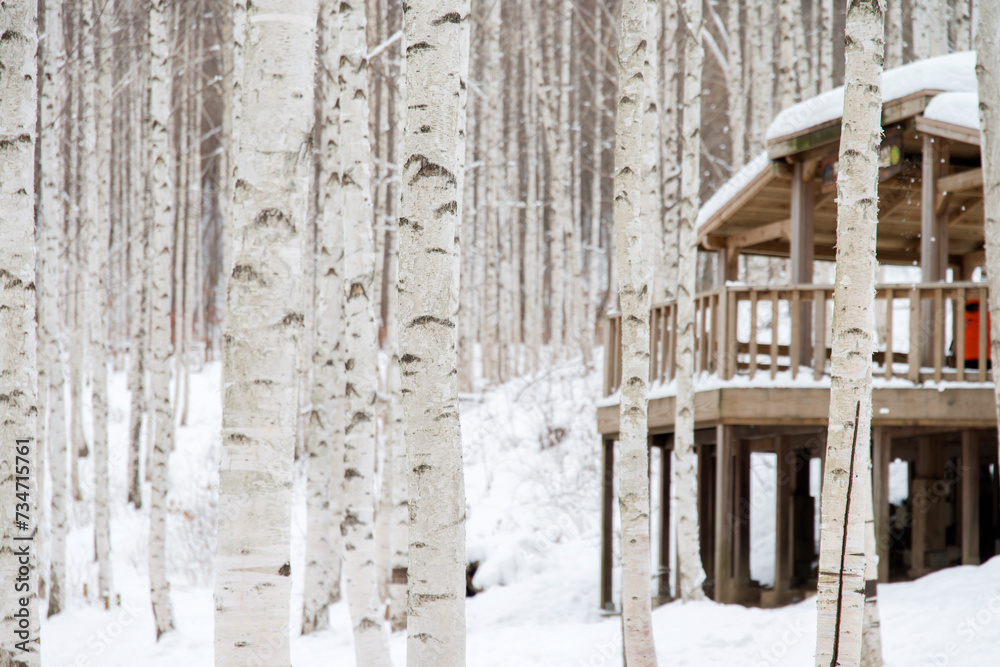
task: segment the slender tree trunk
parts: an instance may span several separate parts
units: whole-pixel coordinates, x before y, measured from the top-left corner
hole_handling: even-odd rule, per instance
[[[676,361],[677,387],[674,452],[671,489],[678,515],[677,532],[677,565],[681,598],[685,601],[700,600],[704,595],[702,587],[705,577],[700,556],[697,497],[697,457],[694,447],[694,364],[695,324],[694,301],[697,269],[696,224],[700,191],[701,100],[703,49],[700,38],[702,27],[701,0],[685,0],[684,9],[686,14],[682,149],[681,205],[678,236],[679,257],[676,305],[678,327]]]
[[[878,155],[881,136],[881,82],[884,47],[884,0],[849,0],[846,21],[846,81],[840,159],[842,167],[838,181],[837,272],[835,288],[830,420],[822,490],[816,667],[861,664],[865,588],[866,552],[865,512],[871,488],[869,466],[871,415],[872,354],[874,347],[875,242],[877,219]]]
[[[150,366],[151,398],[155,415],[155,435],[148,469],[151,480],[149,558],[150,585],[157,640],[164,634],[173,630],[173,617],[169,584],[166,574],[166,541],[168,461],[174,438],[174,422],[169,390],[170,372],[170,299],[172,227],[175,221],[174,201],[168,124],[170,120],[170,73],[168,45],[167,0],[154,0],[150,5],[149,28],[150,60],[149,129],[147,135],[150,142],[150,184],[153,214],[151,239],[152,247],[152,357]]]
[[[822,27],[818,34],[821,41],[819,80],[819,92],[824,92],[833,88],[833,48],[835,33],[833,28],[834,0],[820,0],[820,18],[822,22]],[[892,0],[897,3],[902,0]]]
[[[972,28],[973,24],[972,15],[972,0],[954,0],[952,12],[952,18],[951,25],[953,37],[953,43],[954,51],[965,51],[972,48]]]
[[[299,336],[303,335],[304,318],[301,308],[302,231],[306,226],[310,155],[308,150],[313,114],[316,3],[310,0],[259,0],[247,6],[242,89],[240,143],[237,153],[239,180],[235,193],[233,266],[227,292],[227,327],[224,357],[223,449],[220,463],[219,540],[216,561],[215,657],[219,667],[241,665],[261,656],[274,667],[289,666],[290,528],[292,467],[296,437],[298,402],[295,370]]]
[[[727,15],[727,28],[728,38],[727,61],[728,68],[727,85],[729,108],[729,131],[731,170],[734,173],[743,166],[745,158],[744,143],[745,143],[747,102],[743,78],[744,61],[742,47],[742,26],[739,0],[730,0]]]
[[[35,438],[37,402],[35,304],[35,153],[37,85],[37,8],[34,0],[6,4],[0,14],[3,37],[0,41],[0,210],[3,214],[3,241],[0,245],[0,355],[0,432],[0,456],[5,465],[0,479],[3,525],[0,531],[3,547],[0,551],[0,581],[11,588],[3,594],[0,612],[0,664],[15,667],[38,667],[40,663],[40,621],[38,613],[37,506],[36,468],[40,455]],[[24,544],[28,552],[28,589],[13,595],[13,585],[24,565],[19,549]],[[27,614],[26,627],[19,621],[22,611]]]
[[[592,156],[591,168],[590,207],[588,262],[588,292],[586,322],[589,327],[597,327],[601,298],[599,289],[601,264],[599,260],[603,202],[602,185],[604,146],[603,124],[605,113],[605,103],[604,88],[606,75],[605,46],[602,39],[604,35],[603,12],[595,6],[594,29],[595,39],[592,45],[595,59],[594,75],[591,79],[594,91],[593,106],[594,123],[591,142]],[[609,354],[608,341],[604,341],[605,345],[605,354]]]
[[[98,566],[98,595],[107,610],[113,603],[114,597],[110,551],[110,519],[108,425],[108,331],[110,292],[107,285],[109,257],[111,178],[111,66],[110,11],[102,14],[100,0],[93,0],[94,52],[96,80],[94,99],[96,182],[91,184],[91,192],[97,205],[94,211],[92,245],[89,255],[91,282],[90,288],[95,297],[90,333],[92,381],[95,505],[95,548]]]
[[[525,128],[526,138],[527,194],[525,224],[524,259],[524,280],[525,302],[523,321],[527,362],[529,371],[537,370],[543,337],[544,318],[542,308],[543,271],[541,265],[541,205],[538,188],[539,166],[538,112],[539,102],[535,73],[538,69],[537,54],[537,20],[532,2],[521,4],[524,30],[527,34],[527,47],[525,53],[524,99],[527,107]]]
[[[51,504],[50,570],[47,577],[49,593],[48,616],[58,613],[65,607],[67,514],[67,459],[68,455],[64,393],[64,360],[61,330],[62,313],[58,294],[62,292],[63,276],[60,268],[65,262],[60,256],[65,244],[63,231],[66,211],[62,197],[64,170],[60,140],[64,127],[62,110],[66,100],[65,88],[66,78],[62,72],[66,59],[63,37],[62,0],[47,0],[45,7],[44,65],[41,80],[41,155],[42,175],[37,218],[42,227],[41,266],[36,287],[38,306],[39,366],[45,365],[48,395],[49,419],[46,437],[49,447],[49,465],[51,477]],[[39,373],[39,396],[44,390]]]
[[[1000,70],[1000,39],[997,34],[1000,29],[1000,4],[985,2],[979,5],[975,39],[982,155],[982,161],[984,173],[985,245],[987,264],[987,279],[989,283],[991,358],[1000,359]],[[998,416],[1000,414],[1000,377],[994,364],[993,371]]]
[[[885,69],[892,69],[903,65],[903,38],[902,34],[903,22],[902,6],[905,0],[887,0],[886,31],[886,46]]]
[[[649,463],[646,420],[649,370],[649,346],[650,286],[652,263],[648,225],[643,224],[641,203],[644,174],[641,166],[642,146],[648,139],[643,136],[643,115],[646,108],[644,75],[650,73],[646,60],[648,25],[645,0],[623,0],[619,30],[617,115],[615,139],[614,204],[615,245],[622,316],[622,386],[620,406],[620,435],[619,500],[622,536],[622,608],[625,662],[631,665],[657,665],[652,629],[650,583]]]
[[[795,41],[795,26],[796,14],[793,7],[800,0],[779,0],[779,55],[778,72],[779,106],[782,110],[792,106],[798,98],[796,63],[797,55]],[[767,24],[762,23],[764,34],[764,39],[768,39],[770,32]]]
[[[340,57],[339,0],[324,0],[320,3],[318,24],[319,63],[317,99],[319,129],[319,207],[316,233],[315,308],[315,343],[313,353],[312,394],[308,441],[307,512],[307,538],[302,633],[306,634],[329,627],[328,607],[340,598],[342,543],[340,527],[343,515],[343,433],[345,412],[342,403],[344,392],[342,344],[343,340],[343,209],[340,188],[339,87],[337,80]]]
[[[661,258],[658,274],[663,275],[663,291],[653,295],[654,300],[674,298],[677,290],[678,262],[679,189],[681,172],[678,133],[679,122],[678,86],[681,70],[679,55],[682,47],[678,39],[685,29],[679,20],[679,0],[664,0],[663,5],[663,42],[665,49],[663,76],[663,113],[662,126],[663,148],[663,196],[662,219],[664,244],[659,254]]]
[[[340,136],[342,156],[341,182],[344,204],[345,368],[347,418],[345,428],[344,482],[346,507],[341,526],[344,537],[349,605],[358,665],[391,665],[387,637],[382,626],[383,609],[379,598],[375,563],[374,486],[376,447],[375,419],[377,336],[374,307],[371,301],[374,288],[375,256],[371,232],[372,206],[370,187],[371,148],[369,138],[366,19],[363,7],[354,8],[343,2],[340,8]]]
[[[757,15],[752,17],[757,21],[752,32],[755,42],[755,56],[753,68],[752,116],[753,132],[751,149],[754,155],[766,148],[766,130],[772,119],[774,102],[774,49],[772,29],[774,13],[771,2],[761,2],[755,10],[751,6],[751,12]]]
[[[643,235],[657,256],[662,251],[665,241],[660,210],[663,203],[660,160],[661,142],[659,96],[660,74],[658,46],[663,26],[660,15],[661,0],[645,0],[645,33],[646,45],[642,77],[644,84],[640,149],[642,153],[641,164],[641,218],[645,227]],[[651,280],[651,294],[658,298],[664,292],[665,277],[662,271],[658,271],[656,265],[650,262]],[[619,256],[619,272],[622,264]]]
[[[407,660],[410,666],[432,665],[456,667],[465,663],[465,503],[460,424],[457,400],[455,314],[457,294],[454,257],[456,226],[461,219],[462,121],[464,96],[459,93],[465,78],[462,41],[468,40],[462,2],[415,0],[404,6],[407,105],[402,180],[399,269],[400,344],[409,485],[410,545]]]

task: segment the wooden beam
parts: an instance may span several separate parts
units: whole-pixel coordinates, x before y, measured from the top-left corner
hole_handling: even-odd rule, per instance
[[[961,548],[963,565],[978,565],[980,561],[980,518],[979,505],[980,477],[978,432],[963,429],[961,437],[961,507],[960,511],[961,523]]]
[[[761,243],[782,239],[788,240],[791,236],[791,219],[785,219],[730,236],[725,238],[726,247],[730,249],[734,248],[738,250]]]
[[[961,192],[966,190],[979,189],[983,188],[983,170],[980,168],[973,169],[941,177],[938,181],[937,185],[939,194],[946,192]]]
[[[791,208],[790,252],[791,256],[790,277],[791,283],[799,285],[813,283],[814,243],[815,182],[806,178],[806,163],[796,162],[794,166],[794,176],[792,181]],[[793,369],[801,365],[809,365],[812,355],[812,307],[810,303],[800,303],[798,307],[798,321],[800,325],[795,333],[798,339],[794,344],[798,357],[790,360]]]
[[[769,164],[743,188],[739,191],[714,214],[698,227],[698,242],[701,243],[704,239],[753,198],[776,176],[773,166]]]
[[[947,140],[957,141],[978,146],[980,145],[980,134],[978,129],[973,129],[923,117],[917,117],[915,120],[915,127],[917,131],[925,135],[929,135]]]
[[[658,596],[663,600],[670,599],[670,570],[669,566],[670,558],[670,531],[671,465],[672,451],[665,446],[660,448],[660,500],[659,523],[659,549]]]
[[[933,282],[942,281],[947,267],[947,221],[936,212],[935,197],[938,190],[937,182],[947,168],[949,161],[949,151],[948,142],[926,135],[923,139],[921,207],[921,265],[923,282]]]

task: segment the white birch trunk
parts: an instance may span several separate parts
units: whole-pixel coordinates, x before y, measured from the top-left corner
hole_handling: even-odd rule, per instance
[[[815,83],[813,79],[811,61],[804,28],[806,23],[801,0],[794,0],[793,7],[794,43],[795,55],[795,76],[799,94],[799,99],[806,99],[815,96]]]
[[[553,322],[552,334],[553,350],[557,359],[568,350],[574,355],[579,349],[579,327],[572,319],[572,292],[575,286],[571,281],[579,276],[575,262],[578,258],[574,245],[576,241],[572,188],[572,129],[570,123],[571,85],[570,72],[572,13],[573,0],[561,0],[561,16],[555,17],[560,27],[559,113],[556,133],[558,140],[558,165],[554,180],[559,183],[558,196],[552,220],[551,238],[556,243],[550,243],[553,259],[551,263],[552,304]]]
[[[697,457],[694,447],[694,299],[697,272],[696,221],[699,205],[701,100],[703,49],[699,38],[702,28],[701,2],[697,0],[685,0],[684,7],[686,17],[684,82],[683,95],[681,200],[678,237],[677,323],[678,327],[676,361],[677,394],[671,491],[677,511],[677,565],[680,597],[685,601],[701,600],[704,595],[702,587],[705,577],[701,562],[698,526],[697,488]]]
[[[65,607],[67,515],[67,459],[68,453],[64,393],[64,360],[62,352],[61,322],[62,318],[58,296],[62,290],[63,275],[60,268],[65,262],[59,255],[63,252],[65,212],[62,194],[63,188],[64,163],[60,143],[64,126],[62,112],[65,96],[66,77],[62,71],[66,60],[63,33],[61,0],[49,0],[45,7],[44,61],[41,91],[41,162],[43,167],[37,217],[42,226],[41,271],[37,277],[39,356],[39,365],[44,364],[48,393],[49,420],[46,434],[49,450],[49,464],[51,479],[51,499],[48,589],[48,616],[58,613]],[[39,396],[44,391],[39,372]]]
[[[818,596],[816,667],[861,664],[865,591],[866,549],[865,512],[871,487],[869,465],[871,414],[872,354],[874,350],[875,237],[877,220],[878,156],[881,134],[881,83],[884,48],[884,0],[850,0],[846,21],[846,80],[838,186],[838,226],[830,414],[822,490]]]
[[[538,182],[539,141],[537,128],[538,108],[539,104],[535,73],[538,68],[537,55],[537,19],[534,13],[533,3],[522,3],[524,29],[527,34],[527,47],[525,51],[524,103],[526,107],[525,120],[527,181],[526,194],[524,256],[524,283],[525,301],[523,321],[527,365],[530,371],[534,371],[537,367],[541,350],[543,322],[542,303],[542,270],[540,265],[541,203],[539,199]]]
[[[0,132],[0,208],[2,212],[3,240],[0,247],[0,370],[0,461],[5,462],[0,478],[1,518],[0,580],[5,587],[0,612],[0,664],[15,667],[38,667],[40,663],[40,620],[38,612],[38,506],[36,477],[40,453],[36,446],[37,379],[36,375],[35,212],[34,190],[37,83],[36,2],[31,0],[7,4],[0,13]]]
[[[779,107],[783,110],[793,105],[798,98],[796,63],[797,55],[795,41],[795,15],[794,6],[799,0],[779,0],[779,52],[778,73]],[[768,24],[762,23],[764,39],[769,39],[770,35]]]
[[[665,241],[661,210],[663,200],[661,173],[661,142],[659,96],[660,80],[659,53],[656,47],[660,42],[662,23],[659,9],[662,0],[645,0],[645,28],[644,37],[647,44],[642,74],[644,87],[643,96],[641,139],[641,219],[645,228],[643,233],[650,259],[662,251]],[[650,293],[658,299],[665,290],[665,274],[650,260]],[[619,272],[622,264],[619,255]]]
[[[152,330],[150,374],[152,407],[155,411],[155,433],[148,470],[151,481],[149,556],[150,587],[157,639],[174,628],[169,584],[166,574],[167,469],[169,454],[173,446],[174,424],[169,388],[170,376],[170,300],[172,227],[176,219],[174,203],[169,135],[171,70],[169,66],[167,0],[156,0],[150,4],[149,27],[150,61],[149,128],[147,133],[151,155],[149,176],[153,214],[151,238],[152,272],[151,299],[151,326]]]
[[[644,174],[641,165],[645,100],[644,66],[648,25],[645,0],[624,0],[621,9],[618,52],[618,82],[614,185],[615,248],[622,315],[622,386],[620,408],[620,437],[619,500],[622,536],[622,609],[625,663],[635,665],[656,665],[651,616],[650,571],[649,477],[646,415],[649,373],[649,346],[650,282],[652,275],[651,241],[648,226],[643,224],[641,203]]]
[[[953,51],[965,51],[972,48],[972,0],[954,0],[952,11],[951,30],[953,37]]]
[[[673,299],[676,294],[678,271],[678,243],[680,167],[680,157],[678,132],[679,122],[678,85],[681,72],[679,55],[682,47],[677,38],[685,29],[679,20],[679,0],[664,0],[663,5],[664,22],[662,42],[665,46],[663,83],[664,82],[662,131],[663,143],[663,205],[662,209],[663,245],[659,253],[661,270],[655,272],[664,276],[662,292],[654,292],[652,300]]]
[[[886,46],[885,69],[892,69],[903,65],[903,38],[902,34],[903,24],[902,8],[904,0],[887,0],[886,30]]]
[[[589,248],[587,253],[588,263],[588,292],[586,321],[588,326],[598,326],[598,318],[601,300],[599,289],[600,281],[600,245],[603,201],[602,186],[604,145],[603,124],[605,113],[605,101],[604,90],[606,71],[604,44],[601,39],[604,35],[603,12],[595,11],[594,28],[595,39],[593,44],[595,63],[592,84],[594,88],[593,108],[594,112],[594,124],[591,145],[591,170]],[[605,354],[609,353],[606,346]]]
[[[370,225],[372,218],[371,183],[371,148],[369,137],[368,76],[365,7],[354,7],[342,2],[340,9],[340,135],[342,168],[340,181],[344,203],[344,316],[345,326],[344,347],[347,419],[345,425],[344,483],[346,507],[341,526],[344,540],[349,608],[354,632],[355,654],[359,665],[390,666],[388,639],[382,624],[383,610],[377,587],[376,565],[374,484],[376,449],[377,330],[373,302],[375,265],[376,261]]]
[[[227,289],[227,323],[224,367],[222,457],[220,462],[219,539],[216,558],[215,607],[215,665],[229,667],[258,661],[277,667],[289,666],[290,529],[292,472],[297,420],[296,356],[304,319],[301,311],[302,231],[306,228],[308,173],[312,161],[307,149],[313,118],[316,3],[309,0],[260,0],[247,6],[239,145],[237,152],[238,180],[235,193],[233,266]]]
[[[727,65],[728,69],[727,86],[729,109],[729,131],[731,171],[734,173],[743,166],[745,158],[744,143],[745,143],[747,102],[743,77],[744,59],[742,49],[742,24],[740,14],[740,3],[736,0],[730,0],[728,8],[727,19],[728,46],[727,53]]]
[[[869,459],[869,473],[863,476],[865,509],[865,602],[863,618],[861,667],[883,667],[880,624],[877,593],[878,575],[878,558],[874,519],[872,467]]]
[[[619,497],[622,537],[622,609],[625,663],[635,665],[657,665],[652,629],[650,583],[649,466],[646,417],[649,374],[649,347],[650,283],[652,271],[651,242],[648,227],[643,224],[641,207],[643,178],[641,163],[645,101],[644,67],[647,33],[646,0],[624,0],[621,9],[618,52],[618,85],[615,148],[614,199],[615,245],[622,316],[622,386],[620,408],[620,438]]]
[[[774,55],[772,25],[774,12],[771,2],[763,2],[758,5],[755,12],[751,7],[752,17],[756,22],[752,31],[755,56],[752,69],[753,86],[751,119],[753,128],[751,139],[752,154],[757,154],[766,147],[766,130],[772,119],[774,103]]]
[[[148,303],[147,275],[150,258],[148,252],[149,242],[144,220],[137,214],[130,218],[129,272],[130,276],[129,327],[130,333],[128,386],[130,390],[130,410],[128,435],[127,500],[137,509],[142,508],[142,479],[140,468],[142,445],[142,423],[146,408],[146,354]],[[135,168],[145,171],[146,164],[138,164],[142,158],[136,161]],[[137,223],[138,231],[132,231],[132,223]]]
[[[455,293],[455,237],[462,210],[460,205],[463,138],[464,95],[459,91],[465,78],[462,42],[468,40],[462,2],[414,0],[404,7],[404,31],[407,103],[400,217],[399,260],[400,358],[406,431],[410,526],[409,601],[407,625],[407,662],[412,666],[458,667],[465,664],[465,500],[456,376]]]
[[[993,1],[979,4],[975,40],[980,118],[982,161],[984,174],[985,246],[989,287],[991,358],[1000,359],[1000,70],[1000,35],[1000,6]],[[1000,373],[994,364],[993,373],[998,416],[1000,414]]]
[[[835,35],[833,28],[834,0],[820,0],[820,18],[822,26],[817,35],[821,41],[819,73],[819,92],[824,92],[831,89],[834,85],[833,78],[834,65],[833,50]],[[892,0],[896,2],[901,0]]]
[[[344,392],[342,344],[343,337],[343,209],[340,188],[339,87],[337,80],[340,57],[339,33],[340,29],[339,0],[322,0],[319,7],[318,34],[320,70],[318,74],[319,144],[319,209],[317,213],[315,289],[315,342],[312,361],[312,387],[308,442],[306,561],[303,607],[302,635],[329,628],[329,605],[339,600],[342,556],[341,522],[343,515],[343,433],[345,412],[342,403]]]
[[[111,13],[100,13],[101,7],[95,1],[93,9],[95,79],[91,82],[94,92],[94,122],[96,181],[92,182],[87,197],[96,206],[92,211],[91,247],[88,256],[91,278],[90,289],[95,298],[91,308],[90,341],[92,382],[95,527],[95,548],[98,567],[98,595],[106,610],[113,604],[114,596],[110,555],[110,521],[108,427],[108,329],[110,296],[107,283],[111,226],[110,213],[111,185],[111,45],[109,20]]]

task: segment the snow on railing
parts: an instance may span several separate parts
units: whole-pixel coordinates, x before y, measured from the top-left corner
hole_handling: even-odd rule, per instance
[[[695,374],[708,373],[727,381],[740,374],[754,379],[758,373],[768,373],[773,381],[779,371],[790,371],[792,378],[811,369],[815,380],[829,375],[829,367],[834,287],[827,284],[765,287],[731,286],[700,293],[695,298]],[[916,384],[926,381],[986,382],[989,354],[987,317],[979,317],[980,307],[987,303],[987,288],[984,283],[960,282],[952,283],[890,284],[877,286],[875,307],[876,345],[873,355],[876,376],[907,379]],[[676,364],[677,313],[674,300],[654,305],[651,310],[650,385],[673,381]],[[621,378],[621,314],[610,314],[606,321],[605,348],[616,352],[605,355],[604,396],[610,396],[619,389]]]

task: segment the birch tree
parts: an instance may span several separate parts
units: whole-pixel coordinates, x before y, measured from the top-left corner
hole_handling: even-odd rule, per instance
[[[622,316],[622,374],[620,410],[620,435],[619,500],[622,536],[622,610],[625,663],[633,665],[656,665],[656,654],[652,631],[650,583],[649,464],[646,421],[649,371],[649,335],[651,263],[651,240],[641,217],[643,176],[642,161],[644,93],[644,63],[647,46],[646,0],[623,0],[619,27],[617,112],[615,142],[614,205],[615,245]]]
[[[400,361],[403,383],[403,406],[406,423],[408,490],[410,518],[408,586],[407,659],[410,666],[456,667],[465,663],[465,504],[461,438],[457,395],[455,303],[457,299],[454,264],[456,227],[461,217],[461,177],[463,94],[463,40],[468,40],[460,0],[414,0],[404,5],[404,32],[407,103],[401,189],[399,256]]]
[[[875,250],[878,192],[878,155],[881,136],[881,80],[884,51],[884,0],[850,0],[847,7],[845,85],[838,191],[837,253],[832,352],[830,415],[821,504],[821,524],[818,589],[817,667],[860,665],[865,597],[866,543],[865,524],[866,496],[871,491],[869,464],[874,338]]]
[[[683,90],[681,199],[678,238],[678,271],[676,303],[678,324],[676,362],[677,394],[671,492],[678,513],[677,532],[677,565],[681,598],[686,602],[704,598],[702,587],[705,577],[701,562],[698,526],[697,489],[697,457],[694,447],[694,361],[695,327],[694,295],[697,268],[696,221],[699,205],[701,137],[701,98],[703,51],[700,38],[702,30],[702,5],[700,0],[685,0],[683,5],[686,28],[684,32],[684,83]]]
[[[996,3],[986,2],[980,4],[978,10],[978,22],[975,33],[975,44],[977,56],[976,69],[978,85],[984,192],[985,226],[984,230],[987,265],[987,277],[989,285],[991,358],[1000,359],[1000,73],[997,68],[1000,61],[1000,6]],[[1000,388],[998,372],[995,365],[993,371],[998,416],[1000,414]]]
[[[677,38],[685,29],[679,20],[680,0],[664,0],[662,4],[663,10],[663,45],[665,50],[663,72],[662,118],[663,158],[662,162],[663,190],[662,222],[663,228],[663,245],[658,253],[660,270],[654,271],[654,281],[659,281],[658,276],[663,276],[662,292],[653,292],[653,300],[675,298],[678,274],[678,235],[680,170],[679,163],[679,112],[678,95],[681,70],[679,55],[683,47],[683,41]]]
[[[36,667],[40,664],[40,622],[37,605],[37,506],[35,474],[39,458],[35,438],[36,425],[35,234],[35,210],[34,195],[37,70],[36,2],[28,1],[6,4],[0,12],[0,119],[0,209],[2,213],[3,241],[0,245],[0,370],[0,455],[4,464],[0,479],[3,525],[0,529],[0,577],[5,589],[0,601],[0,665]],[[22,545],[28,550],[27,589],[15,591],[14,583],[23,572]],[[25,465],[17,457],[29,459]]]
[[[661,251],[665,242],[664,233],[660,212],[662,199],[661,162],[661,152],[660,110],[658,102],[660,83],[658,53],[657,47],[663,27],[660,14],[660,0],[647,0],[645,7],[646,43],[643,79],[644,84],[641,135],[641,218],[645,226],[644,236],[647,241],[647,249],[651,251]],[[658,299],[664,290],[663,271],[655,271],[651,262],[649,268],[651,274],[649,290]]]
[[[151,399],[155,422],[155,433],[149,468],[151,482],[149,556],[150,587],[157,639],[174,628],[169,583],[166,575],[167,465],[174,438],[174,422],[169,389],[170,321],[171,227],[175,220],[168,124],[170,120],[170,70],[169,66],[167,0],[155,0],[150,4],[149,25],[150,63],[148,139],[150,143],[150,165],[149,180],[153,215],[152,224],[151,344],[152,356],[150,367]]]
[[[95,527],[95,548],[98,566],[98,595],[107,610],[114,599],[110,553],[110,509],[109,486],[107,347],[110,293],[107,286],[109,237],[111,232],[110,208],[111,190],[111,65],[110,12],[103,13],[98,0],[92,0],[94,62],[96,79],[90,82],[94,98],[93,128],[88,127],[87,132],[93,132],[96,178],[88,195],[88,207],[96,205],[91,211],[91,246],[88,256],[91,279],[90,288],[95,300],[91,308],[90,341],[92,384]]]
[[[319,7],[318,31],[319,61],[317,104],[319,128],[319,207],[316,233],[315,308],[316,339],[313,354],[312,407],[309,426],[308,451],[306,558],[302,634],[328,628],[328,605],[339,600],[342,556],[341,520],[343,516],[344,460],[343,438],[345,411],[343,407],[344,388],[342,348],[343,334],[343,211],[340,183],[339,95],[340,29],[339,0],[322,0]]]
[[[381,622],[384,611],[379,597],[375,564],[374,485],[376,448],[375,413],[378,344],[374,309],[371,299],[374,293],[375,256],[371,228],[372,215],[369,128],[367,42],[364,6],[340,5],[340,95],[341,189],[344,200],[344,319],[345,323],[344,350],[347,419],[345,423],[344,458],[345,512],[341,523],[346,557],[347,589],[357,663],[374,667],[391,666],[387,637]]]
[[[39,365],[44,364],[48,393],[49,420],[46,436],[48,443],[51,481],[51,506],[50,569],[48,575],[48,617],[58,613],[64,608],[66,574],[67,502],[67,459],[68,453],[65,417],[64,383],[64,364],[60,331],[62,318],[57,295],[63,290],[60,254],[65,242],[63,232],[65,220],[62,192],[64,163],[61,156],[60,139],[63,131],[62,108],[65,101],[65,81],[62,72],[66,59],[63,37],[62,0],[48,0],[45,5],[45,29],[41,93],[41,126],[40,130],[42,173],[37,219],[42,226],[41,271],[37,277],[39,356]],[[39,382],[39,396],[46,390]],[[40,407],[39,415],[46,414]]]
[[[218,545],[215,572],[215,661],[220,666],[242,665],[255,659],[277,667],[289,666],[290,525],[292,468],[297,426],[296,354],[304,320],[301,301],[302,243],[311,157],[307,149],[313,118],[313,70],[317,5],[312,0],[260,0],[247,4],[244,47],[236,56],[244,59],[239,137],[236,160],[239,179],[235,187],[233,265],[227,288],[227,324],[224,355],[223,424],[220,468]]]

